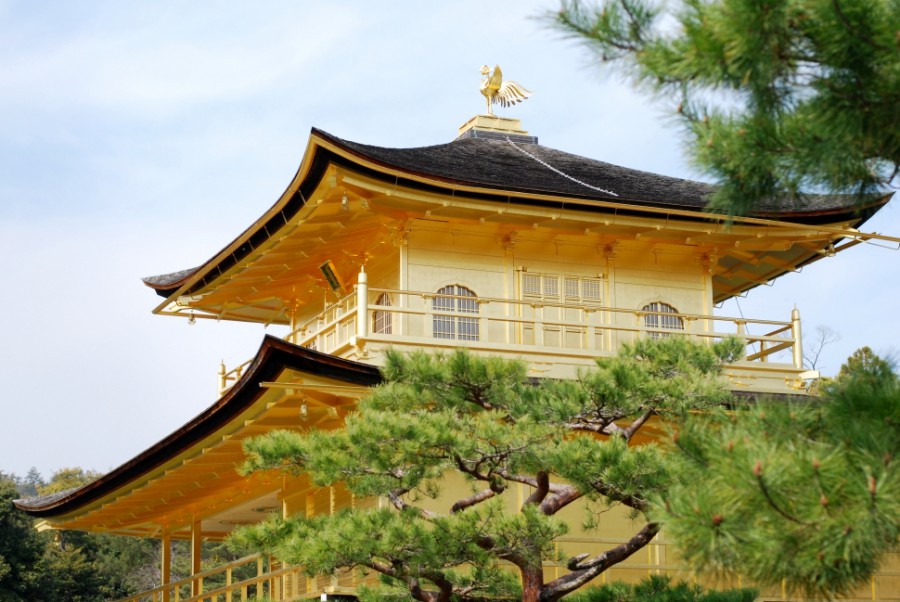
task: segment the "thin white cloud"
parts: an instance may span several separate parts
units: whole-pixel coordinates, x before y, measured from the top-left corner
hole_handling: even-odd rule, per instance
[[[84,29],[71,35],[45,39],[42,43],[0,52],[0,85],[5,91],[0,104],[63,109],[84,108],[121,111],[187,110],[201,103],[237,101],[264,94],[286,76],[299,76],[313,64],[334,53],[341,43],[341,35],[352,35],[360,25],[360,15],[345,8],[322,5],[295,11],[296,15],[281,19],[266,18],[257,11],[257,18],[243,23],[231,22],[228,27],[203,21],[204,12],[193,10],[172,32],[172,22],[166,19],[113,21],[111,29]],[[235,9],[229,16],[235,21],[247,15]],[[243,30],[234,36],[235,28]]]

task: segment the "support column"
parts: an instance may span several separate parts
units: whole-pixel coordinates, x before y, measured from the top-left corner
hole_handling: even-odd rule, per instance
[[[357,281],[357,337],[363,342],[369,333],[368,322],[368,294],[367,275],[363,266],[361,266]]]
[[[399,286],[400,292],[398,302],[400,309],[399,314],[400,318],[395,325],[399,327],[397,334],[401,336],[406,335],[409,329],[407,308],[409,305],[409,299],[406,293],[409,289],[408,244],[408,240],[406,234],[404,233],[398,243],[399,255]]]
[[[166,586],[171,582],[171,552],[172,548],[171,541],[171,536],[169,532],[164,532],[160,541],[161,546],[160,563],[161,586]],[[170,602],[170,592],[167,586],[162,592],[162,602]]]
[[[202,537],[201,524],[201,519],[196,515],[193,519],[191,527],[191,572],[192,576],[196,575],[201,572]],[[203,585],[201,578],[195,578],[192,582],[192,596],[199,596],[202,592]]]
[[[794,307],[791,316],[791,322],[792,336],[794,340],[793,347],[793,360],[795,368],[799,370],[803,369],[802,331],[801,328],[800,313],[798,308]]]
[[[616,295],[617,282],[616,277],[616,252],[619,242],[614,242],[605,246],[603,250],[606,258],[606,267],[605,280],[606,286],[604,304],[607,308],[614,308],[618,307]],[[605,336],[606,347],[605,351],[610,351],[615,352],[618,348],[619,343],[617,335],[614,334],[614,327],[620,316],[614,312],[607,311],[605,322],[608,327],[606,331],[607,336]]]

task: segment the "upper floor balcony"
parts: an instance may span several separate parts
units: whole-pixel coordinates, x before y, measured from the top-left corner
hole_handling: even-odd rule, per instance
[[[640,338],[680,335],[703,343],[734,335],[746,342],[745,358],[728,366],[725,371],[734,390],[756,393],[803,393],[818,373],[803,370],[801,323],[798,310],[794,309],[789,320],[779,321],[682,313],[663,302],[654,302],[640,308],[609,307],[581,296],[573,303],[564,292],[555,300],[544,297],[513,299],[478,296],[462,286],[448,286],[434,292],[369,287],[363,272],[353,290],[310,319],[294,325],[285,338],[295,344],[349,359],[380,365],[385,349],[442,351],[462,347],[481,353],[525,360],[536,377],[574,378],[580,370],[592,368],[595,358],[614,355],[623,344]],[[220,366],[219,388],[222,393],[242,374],[245,364],[230,370]]]

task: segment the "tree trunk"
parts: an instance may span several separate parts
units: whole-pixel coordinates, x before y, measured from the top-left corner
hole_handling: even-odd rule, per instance
[[[540,598],[543,585],[543,570],[541,565],[534,567],[521,569],[522,589],[522,602],[540,602]]]

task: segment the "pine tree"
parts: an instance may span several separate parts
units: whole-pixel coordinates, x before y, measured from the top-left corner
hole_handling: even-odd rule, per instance
[[[560,9],[546,15],[551,25],[590,48],[600,62],[618,68],[665,103],[685,130],[688,154],[697,167],[722,185],[711,201],[712,209],[740,215],[772,199],[792,199],[802,206],[804,192],[853,193],[864,199],[896,180],[900,158],[900,123],[895,116],[900,100],[900,41],[900,0],[684,0],[666,3],[654,0],[562,0]]]
[[[686,561],[699,570],[743,574],[760,584],[775,584],[783,580],[791,590],[830,597],[864,585],[888,553],[900,549],[900,381],[885,361],[862,349],[844,366],[837,380],[825,386],[821,400],[801,403],[764,403],[749,409],[689,420],[678,434],[674,456],[683,459],[686,478],[674,485],[652,515],[665,525]]]
[[[235,540],[267,551],[320,575],[344,568],[360,567],[377,572],[421,602],[515,596],[521,579],[521,600],[551,602],[588,582],[646,545],[660,529],[660,523],[646,518],[650,497],[672,486],[672,460],[653,443],[634,445],[634,436],[656,417],[678,425],[691,411],[715,407],[731,397],[719,375],[721,365],[737,358],[743,345],[734,338],[706,347],[675,337],[626,345],[618,357],[599,360],[597,369],[573,381],[531,382],[522,363],[478,357],[461,350],[449,356],[388,353],[384,374],[387,383],[375,389],[339,431],[278,431],[244,443],[248,458],[242,471],[280,469],[292,473],[307,473],[316,486],[341,483],[358,497],[378,496],[390,501],[390,508],[345,511],[331,516],[279,519],[240,531]],[[628,507],[638,519],[633,535],[626,542],[594,556],[581,555],[567,560],[568,574],[545,582],[541,562],[557,558],[553,543],[570,528],[559,516],[561,510],[575,503]],[[471,486],[462,490],[445,486],[450,475],[462,476]],[[513,566],[520,575],[497,569],[500,560]],[[524,503],[518,503],[514,491],[525,485]]]
[[[0,475],[0,602],[22,602],[41,599],[39,586],[40,574],[37,566],[43,554],[47,538],[34,530],[32,519],[14,507],[13,500],[18,498],[15,482],[11,479]]]

